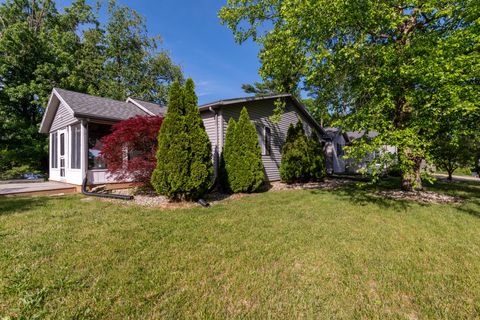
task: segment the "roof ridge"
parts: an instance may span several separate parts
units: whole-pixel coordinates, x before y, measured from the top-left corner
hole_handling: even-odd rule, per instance
[[[255,96],[257,95],[249,96],[237,97],[235,98],[223,99],[205,103],[199,106],[200,107],[209,105],[220,104],[224,102],[228,102],[238,100],[258,100],[276,98],[293,96],[292,94],[288,93],[277,93],[279,94],[274,94]]]
[[[162,107],[164,106],[160,104],[152,101],[149,101],[135,97],[130,97],[132,96],[128,97],[133,100],[137,100],[143,102],[155,104],[159,106],[163,106]]]
[[[57,91],[59,90],[64,91],[65,91],[76,94],[88,96],[92,97],[97,98],[108,100],[116,102],[126,103],[126,101],[114,99],[113,98],[105,97],[102,96],[85,93],[62,88],[54,87],[53,89]]]

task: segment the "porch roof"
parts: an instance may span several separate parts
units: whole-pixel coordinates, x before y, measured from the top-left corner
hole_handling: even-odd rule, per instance
[[[50,127],[54,118],[60,102],[68,109],[75,118],[86,118],[99,119],[113,121],[121,121],[136,116],[140,116],[160,114],[165,114],[166,108],[154,103],[142,101],[143,100],[129,98],[126,102],[86,94],[58,88],[54,88],[42,120],[40,127],[40,132],[45,133],[49,132]]]

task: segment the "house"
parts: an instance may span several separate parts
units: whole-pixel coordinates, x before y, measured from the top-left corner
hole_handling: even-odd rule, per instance
[[[344,132],[339,128],[335,128],[323,128],[326,133],[324,137],[325,143],[324,147],[326,158],[326,168],[328,174],[357,173],[361,169],[366,167],[369,162],[374,161],[378,154],[383,152],[396,153],[397,151],[395,147],[391,146],[383,146],[377,151],[366,155],[360,162],[353,159],[342,159],[345,154],[344,147],[352,144],[354,140],[362,138],[365,136],[365,131],[358,131]],[[374,131],[369,131],[366,136],[367,139],[372,139],[379,135]]]
[[[324,150],[326,159],[326,170],[328,174],[337,173],[343,173],[346,171],[346,167],[345,160],[341,157],[345,155],[344,147],[349,140],[347,135],[339,128],[324,128],[325,134],[324,138],[326,141],[324,146]]]
[[[139,115],[164,115],[167,109],[163,106],[129,97],[125,102],[54,88],[49,101],[40,126],[40,133],[49,134],[49,179],[77,185],[81,185],[85,176],[91,184],[101,184],[117,182],[108,172],[100,156],[101,138],[109,133],[114,123]],[[219,160],[225,140],[227,125],[230,118],[238,119],[244,105],[248,110],[251,120],[255,123],[259,137],[266,176],[269,181],[280,180],[279,168],[281,161],[281,151],[290,124],[296,124],[299,120],[303,122],[306,133],[316,132],[319,137],[324,136],[325,132],[297,99],[288,93],[263,97],[249,97],[217,101],[199,106],[200,113],[207,133],[212,145],[212,156],[216,175],[218,172]],[[270,118],[274,113],[275,102],[279,99],[284,102],[285,109],[279,121],[274,123]]]

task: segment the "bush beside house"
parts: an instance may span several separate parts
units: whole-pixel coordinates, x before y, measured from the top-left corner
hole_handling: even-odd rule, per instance
[[[292,123],[288,129],[286,141],[282,150],[282,162],[280,166],[280,174],[282,182],[291,183],[314,181],[318,181],[323,179],[325,175],[325,159],[321,145],[316,134],[313,134],[309,139],[306,135],[301,120],[294,126]]]
[[[194,84],[192,80],[188,79],[184,88],[177,81],[172,85],[169,96],[168,109],[158,136],[157,164],[151,178],[151,183],[157,192],[173,199],[179,199],[194,200],[204,195],[212,187],[213,167],[211,155],[211,145],[203,125],[197,105],[197,99],[194,89]]]
[[[324,156],[323,148],[321,144],[318,136],[316,133],[312,133],[308,141],[309,149],[309,155],[310,161],[309,166],[310,170],[309,172],[310,180],[315,181],[322,181],[326,174],[325,154]]]
[[[257,133],[254,125],[251,121],[246,108],[244,107],[241,112],[238,122],[230,118],[227,129],[224,148],[222,155],[220,176],[224,189],[233,192],[246,192],[248,193],[257,191],[261,188],[265,181],[265,175],[263,166],[261,150],[258,139]]]
[[[162,116],[138,116],[120,122],[112,126],[112,133],[106,136],[102,140],[101,156],[105,161],[108,172],[112,174],[117,181],[131,180],[147,184],[150,184],[150,177],[156,165],[157,136],[163,120]]]

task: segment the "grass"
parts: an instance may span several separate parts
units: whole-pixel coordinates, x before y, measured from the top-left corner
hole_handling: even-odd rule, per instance
[[[263,193],[205,208],[166,210],[149,209],[84,198],[80,196],[33,198],[0,198],[0,317],[73,319],[124,318],[154,319],[163,318],[316,318],[374,318],[379,319],[480,318],[480,183],[439,183],[430,189],[465,197],[466,203],[456,205],[420,204],[383,199],[371,196],[372,188],[347,188],[335,191],[305,190]],[[381,188],[392,187],[388,183]]]
[[[454,176],[466,176],[470,177],[472,176],[472,172],[470,168],[457,168],[453,173]],[[449,174],[445,171],[441,170],[437,170],[436,173],[448,175]]]

